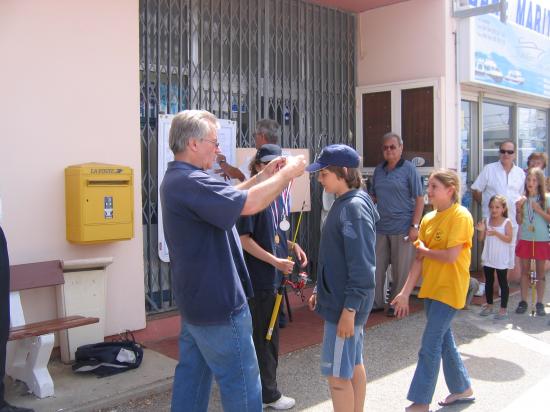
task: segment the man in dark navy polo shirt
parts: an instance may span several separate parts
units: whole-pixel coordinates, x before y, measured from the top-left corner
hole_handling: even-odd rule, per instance
[[[172,411],[207,411],[213,375],[219,384],[223,408],[227,411],[258,411],[262,409],[261,388],[257,361],[252,340],[252,327],[247,298],[252,296],[252,289],[235,224],[240,215],[251,215],[263,210],[276,198],[292,179],[301,175],[306,167],[302,156],[275,159],[260,173],[244,183],[234,187],[210,177],[204,170],[210,169],[220,151],[217,136],[218,123],[214,115],[206,111],[188,110],[177,114],[172,122],[169,141],[175,160],[169,164],[161,188],[161,200],[165,235],[170,255],[172,280],[177,304],[182,316],[182,324],[179,342],[179,361],[175,372],[172,402]]]

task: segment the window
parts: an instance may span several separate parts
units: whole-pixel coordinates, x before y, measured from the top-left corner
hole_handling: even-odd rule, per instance
[[[358,122],[356,129],[358,133],[357,148],[363,159],[363,167],[368,169],[373,168],[384,160],[381,148],[381,139],[385,133],[392,131],[400,135],[404,143],[403,158],[412,161],[419,167],[434,168],[435,135],[439,124],[439,113],[435,112],[437,89],[437,80],[423,80],[415,82],[401,83],[357,88],[357,94],[360,104],[356,118]]]
[[[514,140],[512,132],[512,109],[511,105],[496,103],[483,102],[483,164],[485,165],[499,160],[498,150],[501,142],[508,140]]]
[[[499,160],[498,151],[500,143],[506,140],[511,140],[516,143],[517,151],[516,162],[519,167],[526,168],[528,156],[534,152],[548,152],[548,110],[522,106],[516,106],[510,103],[489,101],[483,101],[483,141],[482,145],[483,157],[483,165]]]
[[[532,108],[518,107],[518,149],[517,162],[519,167],[527,168],[527,157],[533,152],[542,152],[547,153],[548,149],[548,111]]]
[[[415,165],[422,166],[434,167],[434,118],[433,87],[422,87],[424,88],[405,89],[401,91],[401,132],[404,143],[403,157],[408,160],[416,159]]]
[[[386,133],[391,132],[391,91],[368,93],[362,95],[363,109],[362,117],[363,121],[363,158],[364,166],[375,166],[383,160],[382,152],[380,148],[381,142],[381,137]]]

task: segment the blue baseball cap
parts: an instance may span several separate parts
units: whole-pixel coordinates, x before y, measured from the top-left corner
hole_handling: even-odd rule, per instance
[[[316,172],[329,166],[334,166],[354,168],[359,167],[360,162],[360,158],[357,152],[349,146],[342,144],[335,144],[324,147],[315,162],[306,167],[307,172]]]

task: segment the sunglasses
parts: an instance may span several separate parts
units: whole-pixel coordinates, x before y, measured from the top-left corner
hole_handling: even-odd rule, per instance
[[[512,155],[516,152],[513,150],[508,150],[500,149],[499,152],[501,154],[505,154]]]
[[[392,151],[397,149],[397,146],[392,144],[393,145],[383,145],[382,147],[383,151],[389,150],[393,150]]]

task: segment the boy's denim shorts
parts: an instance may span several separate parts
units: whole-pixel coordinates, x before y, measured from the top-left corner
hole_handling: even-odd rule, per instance
[[[363,353],[364,328],[362,325],[354,327],[354,336],[346,339],[336,336],[337,324],[332,323],[325,321],[321,357],[321,373],[325,376],[330,376],[345,379],[351,379],[353,375],[355,366],[363,363]]]

